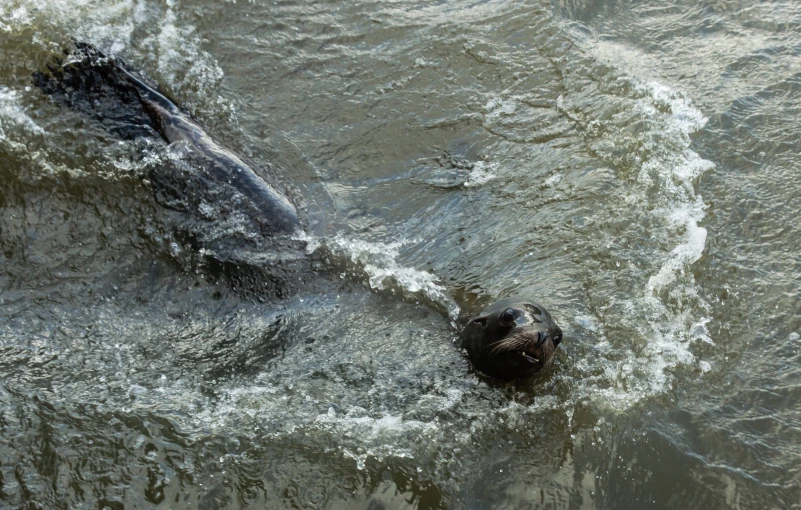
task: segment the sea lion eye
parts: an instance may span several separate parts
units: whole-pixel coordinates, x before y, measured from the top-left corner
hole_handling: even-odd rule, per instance
[[[517,311],[511,308],[507,308],[502,314],[500,318],[501,322],[506,323],[513,323],[517,317]]]

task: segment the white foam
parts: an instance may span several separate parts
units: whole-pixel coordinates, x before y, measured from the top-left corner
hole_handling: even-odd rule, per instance
[[[25,5],[15,6],[9,3],[7,6],[0,5],[0,28],[4,31],[11,31],[13,27],[29,25],[31,21],[31,17],[28,10]]]
[[[494,163],[489,163],[482,161],[477,161],[473,163],[471,170],[464,183],[464,187],[475,187],[480,186],[498,177],[495,171],[498,165]]]
[[[372,242],[339,236],[329,239],[317,239],[307,234],[300,234],[298,238],[307,242],[307,251],[313,252],[323,243],[335,254],[347,257],[352,262],[364,270],[368,277],[371,288],[379,290],[397,288],[411,296],[422,295],[431,302],[443,306],[451,319],[456,319],[460,311],[459,307],[433,274],[400,264],[398,260],[400,254],[399,249],[409,241],[404,240],[391,243]]]
[[[664,207],[657,208],[657,212],[667,219],[674,234],[682,241],[671,250],[658,271],[648,279],[647,290],[651,292],[659,292],[671,283],[693,263],[701,258],[705,249],[707,230],[697,224],[705,215],[705,205],[694,189],[694,182],[705,172],[715,168],[714,163],[704,159],[690,149],[690,135],[703,128],[708,120],[691,103],[685,96],[662,84],[651,82],[641,87],[650,94],[641,101],[641,106],[652,115],[661,115],[665,117],[662,132],[671,150],[657,153],[642,164],[638,181],[654,185],[650,176],[657,175],[660,193],[667,203]],[[655,112],[654,105],[666,106],[670,112],[666,115]]]
[[[496,97],[494,97],[489,99],[484,107],[486,119],[493,119],[499,117],[513,114],[517,108],[517,102],[512,98],[503,99]]]
[[[47,33],[56,38],[64,34],[86,40],[107,42],[105,49],[114,54],[127,44],[134,29],[134,25],[129,14],[133,8],[133,0],[107,0],[103,1],[91,0],[26,0],[0,2],[0,30],[17,33],[26,28],[34,28],[35,32],[31,39],[34,44],[52,50],[58,50],[61,45],[60,41],[53,42],[41,39],[40,33]]]
[[[403,419],[402,417],[384,413],[379,419],[368,416],[352,416],[346,415],[340,416],[335,413],[326,412],[318,415],[314,420],[314,424],[323,429],[333,430],[335,429],[339,432],[345,431],[354,436],[362,438],[368,442],[379,441],[385,437],[395,438],[401,435],[417,435],[435,431],[437,427],[434,423]]]
[[[678,365],[692,365],[696,359],[689,349],[690,340],[697,338],[712,344],[706,325],[708,318],[692,317],[692,307],[688,304],[678,312],[672,312],[659,293],[667,290],[669,297],[683,303],[694,301],[703,307],[705,303],[699,296],[689,267],[703,256],[706,247],[707,229],[698,225],[705,215],[706,205],[695,190],[695,184],[700,175],[716,167],[713,163],[702,158],[691,149],[690,135],[703,128],[707,120],[683,94],[659,83],[651,82],[641,87],[647,94],[640,103],[644,111],[654,118],[660,135],[660,147],[642,165],[638,181],[648,186],[657,186],[658,193],[653,214],[666,221],[667,230],[661,236],[678,239],[678,243],[665,255],[657,271],[649,277],[642,297],[635,307],[649,311],[651,331],[649,344],[645,350],[651,363],[648,367],[653,390],[661,391],[667,383],[665,370]]]
[[[704,317],[691,326],[690,332],[691,338],[699,340],[714,346],[714,342],[709,335],[709,331],[706,325],[712,320],[708,317]]]
[[[560,173],[555,173],[557,174],[552,175],[549,177],[544,181],[544,185],[547,187],[551,187],[557,185],[562,180],[564,176]]]
[[[228,111],[232,108],[217,95],[207,92],[216,87],[223,75],[222,69],[210,55],[201,49],[201,41],[194,26],[179,17],[180,7],[176,2],[168,1],[161,5],[135,0],[26,0],[19,2],[0,2],[0,30],[18,32],[28,28],[51,33],[56,42],[41,39],[35,34],[30,41],[51,51],[58,52],[63,44],[58,37],[71,37],[94,44],[110,55],[117,55],[128,49],[130,53],[139,52],[145,60],[155,57],[156,80],[176,90],[188,89],[200,91],[191,97],[203,97],[205,102]],[[145,35],[141,41],[133,40],[136,33]]]
[[[657,274],[651,276],[648,281],[647,287],[649,291],[660,291],[675,280],[679,274],[683,272],[692,263],[700,259],[704,252],[707,233],[706,229],[697,225],[697,220],[692,217],[688,217],[685,224],[685,240],[681,243],[672,249],[668,258],[664,261]]]
[[[652,81],[646,85],[654,102],[670,107],[671,115],[672,125],[686,134],[694,133],[704,127],[708,119],[697,109],[692,105],[690,100],[684,95],[665,85]]]
[[[0,85],[0,139],[5,139],[10,141],[10,132],[14,130],[23,130],[31,134],[35,134],[40,135],[46,132],[32,120],[25,112],[25,108],[21,105],[19,92]]]
[[[661,115],[666,118],[662,126],[662,134],[670,150],[657,153],[642,164],[638,180],[646,185],[657,185],[666,205],[657,208],[656,212],[668,220],[673,234],[681,240],[670,252],[657,272],[648,279],[647,290],[657,293],[676,280],[691,264],[700,259],[704,252],[707,230],[697,224],[704,218],[706,206],[694,190],[694,183],[703,173],[714,168],[714,163],[704,159],[690,149],[690,135],[703,127],[708,120],[683,95],[662,84],[651,82],[641,88],[650,94],[640,101],[642,108],[653,116]],[[654,105],[669,108],[670,114],[659,114]]]
[[[426,421],[404,417],[402,413],[382,411],[374,414],[359,406],[352,406],[339,411],[333,406],[321,410],[322,403],[310,396],[306,389],[289,386],[255,385],[220,389],[219,399],[215,402],[200,397],[198,389],[187,386],[181,380],[171,381],[162,379],[160,388],[169,388],[165,391],[149,392],[143,387],[133,383],[129,394],[137,398],[136,406],[170,407],[178,412],[177,419],[185,429],[203,433],[223,433],[234,427],[248,426],[276,438],[322,433],[338,438],[336,449],[344,456],[353,459],[361,470],[369,457],[380,461],[388,457],[414,458],[412,447],[428,440],[436,440],[444,435],[438,420]],[[442,396],[428,396],[436,409],[450,409],[461,401],[462,393],[453,389]]]
[[[707,119],[682,92],[657,82],[638,80],[624,71],[620,79],[632,84],[637,98],[626,104],[628,117],[642,122],[647,129],[637,137],[643,141],[643,151],[630,159],[641,164],[636,179],[626,185],[626,195],[623,200],[627,207],[640,207],[644,202],[649,206],[645,213],[653,216],[651,237],[657,242],[673,241],[673,245],[653,261],[653,268],[640,290],[619,305],[624,308],[627,325],[637,330],[648,343],[637,352],[616,352],[616,361],[602,359],[600,366],[604,373],[597,385],[591,382],[577,391],[578,395],[586,394],[598,402],[620,410],[627,408],[643,398],[667,390],[671,379],[670,370],[677,366],[707,366],[698,361],[689,348],[693,340],[713,343],[706,325],[711,320],[698,314],[708,308],[696,285],[690,266],[703,256],[706,247],[707,229],[700,224],[705,215],[706,204],[696,190],[697,180],[716,165],[700,157],[691,147],[691,136],[705,126]],[[561,96],[557,99],[557,108],[578,122],[584,123],[583,119],[574,115],[565,105],[567,99]],[[599,368],[592,360],[581,361],[577,364],[590,372]],[[611,347],[602,330],[596,332],[599,337],[598,346]],[[591,322],[577,318],[578,324],[589,329]],[[606,55],[590,47],[597,57],[605,59]]]

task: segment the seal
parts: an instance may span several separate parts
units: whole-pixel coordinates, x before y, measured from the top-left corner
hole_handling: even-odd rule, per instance
[[[521,298],[513,297],[499,300],[487,307],[469,321],[461,332],[461,347],[466,350],[469,359],[476,369],[495,378],[508,380],[528,378],[540,372],[552,364],[556,349],[562,339],[562,331],[548,312],[542,306]]]

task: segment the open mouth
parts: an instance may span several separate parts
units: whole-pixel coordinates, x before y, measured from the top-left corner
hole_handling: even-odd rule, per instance
[[[527,362],[531,364],[542,364],[540,358],[535,353],[526,351],[518,351],[518,354]]]

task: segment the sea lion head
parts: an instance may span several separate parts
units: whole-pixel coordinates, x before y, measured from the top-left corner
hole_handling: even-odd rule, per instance
[[[501,379],[513,379],[526,378],[534,375],[552,364],[555,352],[562,338],[562,332],[548,312],[541,306],[521,298],[508,298],[497,301],[483,310],[468,322],[461,334],[462,345],[475,368],[488,375]]]

